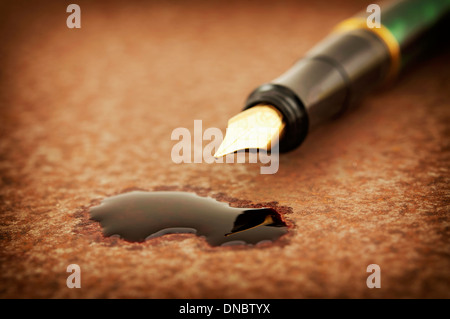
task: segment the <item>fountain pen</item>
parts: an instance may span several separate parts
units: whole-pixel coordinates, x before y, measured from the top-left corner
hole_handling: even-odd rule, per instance
[[[217,158],[243,149],[268,149],[276,137],[280,152],[286,152],[297,148],[304,140],[310,131],[322,123],[338,116],[354,105],[357,100],[378,85],[389,82],[411,62],[429,54],[431,48],[436,48],[439,43],[448,42],[448,33],[450,6],[450,0],[405,0],[393,2],[381,7],[380,22],[376,27],[369,27],[366,11],[340,23],[331,33],[281,76],[270,82],[260,86],[249,95],[243,111],[230,119],[225,137],[214,156]],[[269,128],[270,134],[264,134],[265,138],[251,139],[244,138],[262,127]]]

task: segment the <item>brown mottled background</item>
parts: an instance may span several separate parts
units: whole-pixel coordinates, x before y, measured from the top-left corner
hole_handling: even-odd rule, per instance
[[[450,298],[449,174],[450,72],[449,53],[437,55],[405,75],[389,90],[380,90],[365,99],[356,110],[312,133],[302,147],[281,157],[280,169],[276,175],[259,175],[259,164],[173,164],[170,155],[174,142],[169,137],[176,126],[192,129],[194,119],[203,119],[203,127],[225,127],[227,119],[239,111],[250,90],[280,74],[339,22],[374,1],[160,1],[75,1],[82,10],[82,29],[66,28],[68,1],[1,1],[0,12],[0,297],[76,298],[117,297],[184,298],[239,298],[243,297],[286,298],[321,297],[367,298],[410,297]],[[102,238],[98,225],[87,222],[86,208],[91,202],[130,189],[185,189],[228,200],[235,198],[255,204],[274,201],[293,210],[283,216],[292,226],[289,235],[277,244],[253,248],[209,248],[203,240],[191,235],[169,236],[140,244]],[[366,267],[373,262],[381,266],[381,289],[366,288]],[[66,288],[67,266],[73,263],[81,265],[82,289]]]

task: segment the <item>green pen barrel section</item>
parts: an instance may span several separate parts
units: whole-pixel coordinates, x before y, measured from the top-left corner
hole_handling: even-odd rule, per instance
[[[395,3],[382,12],[381,19],[383,25],[388,28],[400,44],[407,42],[417,34],[435,24],[444,14],[450,10],[450,0],[408,0]]]
[[[399,43],[401,50],[401,65],[403,67],[413,60],[424,54],[427,50],[440,42],[449,41],[450,35],[444,31],[448,29],[448,19],[450,12],[450,0],[404,0],[389,4],[385,7],[382,6],[381,19],[381,23],[389,30]]]

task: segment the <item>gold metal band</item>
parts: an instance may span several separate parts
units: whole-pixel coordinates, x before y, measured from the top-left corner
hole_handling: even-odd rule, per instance
[[[391,62],[390,70],[388,72],[386,80],[390,80],[394,78],[398,73],[400,68],[400,48],[399,44],[394,36],[389,29],[382,25],[380,28],[370,28],[367,26],[367,22],[365,18],[359,17],[354,17],[343,21],[335,28],[334,32],[343,32],[352,30],[357,29],[365,29],[371,31],[377,35],[386,45],[389,51]]]

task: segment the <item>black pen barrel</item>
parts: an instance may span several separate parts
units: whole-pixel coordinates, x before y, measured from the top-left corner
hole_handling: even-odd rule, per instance
[[[285,133],[281,140],[280,151],[287,151],[296,147],[303,141],[309,131],[323,122],[340,114],[352,104],[357,99],[385,79],[388,73],[390,64],[389,52],[384,44],[379,38],[369,31],[361,29],[343,33],[334,33],[320,43],[303,58],[277,79],[256,89],[247,100],[246,108],[259,104],[269,104],[275,106],[283,115],[287,123]]]
[[[382,12],[382,25],[378,28],[368,28],[366,19],[357,16],[341,23],[336,30],[306,54],[304,58],[295,63],[289,70],[276,79],[259,87],[251,93],[245,104],[244,110],[260,104],[268,104],[277,108],[283,116],[286,125],[280,143],[280,152],[292,150],[301,144],[310,130],[322,123],[337,116],[353,105],[355,101],[377,86],[390,80],[407,64],[431,47],[432,42],[442,42],[442,38],[436,30],[447,24],[450,8],[450,0],[411,0],[394,2]]]

